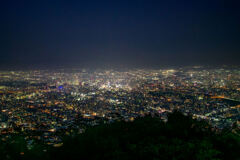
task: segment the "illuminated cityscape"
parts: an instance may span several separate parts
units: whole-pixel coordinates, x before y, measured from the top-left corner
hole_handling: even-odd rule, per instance
[[[157,115],[167,122],[167,113],[178,110],[185,114],[191,114],[193,118],[206,120],[218,129],[226,127],[230,127],[235,123],[239,124],[240,100],[240,72],[239,68],[206,68],[199,66],[174,69],[137,69],[121,71],[113,70],[98,70],[72,69],[17,71],[4,71],[0,72],[1,125],[1,135],[7,137],[12,134],[23,134],[29,139],[39,139],[50,145],[56,145],[61,144],[61,136],[68,134],[77,129],[80,133],[84,131],[85,126],[92,126],[96,125],[101,121],[108,123],[120,120],[129,121],[133,121],[135,118],[147,115]]]
[[[38,1],[30,0],[4,0],[0,6],[0,160],[137,160],[240,160],[240,20],[240,0],[169,0],[165,1],[157,0],[57,0]]]

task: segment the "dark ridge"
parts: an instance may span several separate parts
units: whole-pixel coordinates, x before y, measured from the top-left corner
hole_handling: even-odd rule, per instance
[[[46,160],[51,159],[64,159],[73,160],[84,159],[82,160],[91,159],[144,159],[153,160],[158,159],[167,160],[171,159],[178,160],[184,160],[188,159],[195,160],[210,160],[215,159],[238,160],[240,156],[239,152],[240,144],[239,128],[236,127],[236,125],[231,128],[222,130],[220,131],[211,127],[207,122],[194,120],[189,116],[185,116],[178,112],[174,112],[168,115],[168,122],[163,122],[160,117],[154,117],[148,116],[134,120],[133,122],[120,121],[109,124],[101,124],[97,126],[88,128],[83,134],[74,133],[64,138],[62,147],[53,147],[47,146],[39,142],[35,141],[28,145],[22,136],[11,137],[8,141],[2,141],[0,144],[0,159],[42,159]]]

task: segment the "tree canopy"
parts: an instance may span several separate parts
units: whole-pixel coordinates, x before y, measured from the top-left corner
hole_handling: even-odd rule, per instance
[[[142,118],[138,118],[132,122],[128,122],[122,121],[109,124],[101,124],[97,126],[87,128],[87,129],[84,133],[71,135],[64,137],[63,142],[63,146],[57,148],[44,145],[40,142],[35,142],[31,144],[30,150],[23,137],[17,136],[6,142],[2,142],[0,146],[0,159],[68,159],[72,160],[83,159],[83,160],[92,159],[158,159],[187,160],[185,159],[206,160],[228,159],[235,160],[240,159],[240,155],[239,151],[240,145],[240,137],[239,135],[228,130],[219,131],[215,130],[205,121],[198,121],[191,118],[191,116],[185,116],[178,112],[174,112],[168,115],[168,122],[163,122],[160,117],[155,117],[147,116]]]

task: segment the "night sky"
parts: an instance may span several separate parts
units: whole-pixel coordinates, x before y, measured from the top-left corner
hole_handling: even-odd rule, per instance
[[[0,67],[6,68],[11,67],[21,68],[22,67],[40,67],[42,66],[53,67],[59,66],[64,67],[74,66],[95,67],[105,66],[146,67],[176,66],[181,65],[203,65],[240,64],[240,4],[239,0],[173,0],[167,0],[163,1],[159,0],[127,0],[113,0],[109,1],[101,0],[87,0],[83,1],[79,0],[74,1],[68,0],[63,1],[59,0],[33,0],[29,1],[19,0],[5,0],[0,2]]]

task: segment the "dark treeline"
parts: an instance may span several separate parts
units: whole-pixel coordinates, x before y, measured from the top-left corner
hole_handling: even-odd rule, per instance
[[[89,159],[140,159],[159,159],[168,160],[172,159],[177,160],[184,160],[188,159],[195,160],[216,160],[221,159],[232,160],[236,160],[240,159],[240,154],[239,150],[240,146],[240,141],[239,130],[236,125],[232,128],[219,131],[212,128],[209,124],[204,121],[198,121],[191,118],[191,116],[185,116],[178,112],[174,112],[168,115],[168,122],[164,122],[158,117],[147,116],[143,118],[139,118],[132,122],[126,122],[122,121],[109,124],[102,124],[98,126],[88,128],[83,134],[74,134],[67,136],[63,139],[63,146],[59,147],[53,147],[47,146],[40,142],[34,141],[30,144],[25,141],[24,137],[18,136],[14,136],[6,141],[2,140],[0,146],[0,159],[18,159],[16,160],[25,159],[29,160],[36,159],[41,159],[45,160],[52,159],[58,159],[75,160],[80,159],[84,160]]]

